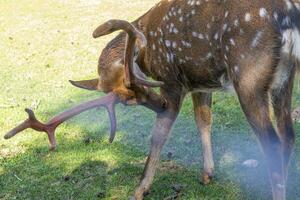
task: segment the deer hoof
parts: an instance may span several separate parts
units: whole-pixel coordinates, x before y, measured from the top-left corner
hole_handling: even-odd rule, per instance
[[[142,189],[137,189],[135,192],[134,197],[133,197],[129,200],[143,200],[145,196],[146,196],[150,193]]]
[[[143,200],[143,197],[137,197],[136,195],[132,197],[131,196],[130,200]]]
[[[208,184],[212,183],[214,177],[212,173],[203,172],[202,177],[202,182],[200,182],[204,185],[208,185]]]
[[[56,150],[56,146],[49,146],[49,151],[53,152],[54,151]]]

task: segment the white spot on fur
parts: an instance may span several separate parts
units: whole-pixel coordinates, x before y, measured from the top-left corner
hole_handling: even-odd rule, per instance
[[[171,42],[168,40],[166,40],[165,43],[166,46],[169,47],[171,46]]]
[[[260,17],[262,17],[262,18],[267,16],[268,14],[267,10],[264,8],[260,8],[259,13]]]
[[[173,29],[173,33],[178,34],[179,32],[177,28],[175,26]]]
[[[235,65],[237,66],[234,66],[234,69],[235,73],[239,73],[239,66]]]
[[[217,32],[214,37],[215,40],[218,40],[219,36],[219,34]]]
[[[251,21],[251,14],[250,13],[246,13],[245,16],[245,21],[247,22]]]
[[[203,34],[195,32],[192,32],[193,37],[199,38],[200,39],[204,39],[204,38]]]
[[[212,57],[212,53],[210,51],[206,56],[207,60],[208,59]]]
[[[229,14],[229,11],[226,11],[225,14],[225,18],[227,18]]]
[[[277,21],[278,19],[278,14],[279,13],[275,12],[273,14],[274,19]]]
[[[231,49],[228,48],[230,47],[226,45],[226,47],[225,48],[227,52]]]
[[[234,40],[234,39],[231,38],[230,40],[230,44],[233,46],[237,45],[236,44]]]
[[[239,20],[237,18],[234,22],[234,26],[238,27],[239,25]]]
[[[182,40],[181,43],[182,43],[184,47],[191,48],[192,47],[191,43],[187,42]]]
[[[226,54],[224,56],[225,60],[229,61],[228,60],[228,58]]]
[[[152,46],[153,51],[154,50],[156,50],[156,47],[154,43]]]
[[[177,46],[177,44],[174,40],[174,42],[172,42],[172,48],[174,48],[174,50]]]

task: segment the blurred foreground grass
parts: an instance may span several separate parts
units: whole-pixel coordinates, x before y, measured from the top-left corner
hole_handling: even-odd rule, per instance
[[[142,0],[138,1],[120,0],[116,1],[102,0],[76,0],[72,1],[60,0],[47,1],[37,0],[0,0],[0,153],[0,199],[127,199],[133,192],[142,173],[149,146],[150,131],[156,115],[141,107],[118,107],[118,136],[113,144],[108,143],[109,124],[106,112],[100,109],[87,112],[67,122],[57,130],[58,148],[56,152],[48,152],[46,135],[31,131],[27,131],[8,141],[2,139],[5,133],[27,117],[23,110],[26,106],[33,108],[40,119],[45,121],[55,114],[80,102],[97,97],[98,93],[80,90],[71,86],[68,82],[69,78],[76,80],[95,77],[98,56],[105,45],[113,36],[92,40],[91,33],[95,27],[108,19],[117,18],[133,20],[149,9],[157,0]],[[212,185],[202,186],[199,182],[202,160],[200,143],[194,123],[190,97],[186,100],[170,139],[164,149],[161,163],[150,194],[146,199],[163,199],[173,195],[172,185],[176,184],[185,185],[181,199],[226,199],[230,200],[259,199],[270,199],[271,195],[264,162],[253,134],[245,120],[234,94],[219,94],[214,96],[214,117],[213,140],[217,179]],[[288,200],[300,199],[300,146],[298,137],[294,157],[293,155],[288,185]],[[256,169],[244,169],[240,164],[247,159],[257,159],[260,164]],[[294,99],[294,107],[300,105],[299,87],[296,83]],[[295,125],[299,135],[300,125]]]

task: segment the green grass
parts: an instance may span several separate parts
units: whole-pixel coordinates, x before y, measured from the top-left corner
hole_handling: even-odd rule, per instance
[[[92,39],[91,34],[94,28],[102,22],[112,18],[120,18],[132,21],[150,8],[157,0],[131,1],[127,0],[111,1],[107,0],[97,1],[78,0],[74,1],[58,0],[53,1],[29,0],[18,1],[14,0],[0,0],[0,157],[0,199],[127,199],[133,192],[142,172],[149,147],[150,131],[155,119],[155,114],[141,107],[127,107],[119,106],[117,110],[118,120],[118,131],[116,141],[109,145],[108,138],[109,127],[107,113],[101,109],[87,112],[65,123],[57,130],[58,148],[55,152],[48,152],[46,135],[31,131],[27,131],[8,141],[3,139],[4,134],[27,117],[23,110],[26,106],[33,108],[40,119],[45,121],[55,114],[80,102],[97,97],[98,93],[81,90],[73,87],[68,83],[69,79],[77,80],[96,77],[97,60],[102,48],[114,36],[109,36],[96,40]],[[145,199],[163,199],[173,194],[172,185],[177,184],[185,185],[181,199],[218,199],[222,200],[271,199],[271,192],[264,162],[255,138],[244,117],[234,94],[221,94],[214,95],[214,117],[213,140],[216,169],[216,181],[207,187],[199,183],[202,160],[200,143],[193,117],[191,99],[187,98],[170,138],[163,151],[159,168],[150,195]],[[298,137],[291,165],[288,186],[288,200],[300,199],[300,146]],[[247,169],[240,165],[246,159],[257,159],[260,165],[254,169]],[[299,88],[297,83],[294,98],[294,107],[300,106]],[[300,132],[300,125],[295,123],[296,131]],[[171,160],[167,155],[170,151],[173,155]]]

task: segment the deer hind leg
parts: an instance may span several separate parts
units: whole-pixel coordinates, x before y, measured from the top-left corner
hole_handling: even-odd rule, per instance
[[[167,98],[168,104],[167,109],[162,112],[157,114],[156,122],[152,131],[152,135],[150,153],[147,160],[144,170],[142,178],[139,185],[136,190],[133,198],[131,199],[138,200],[142,200],[147,193],[149,192],[151,184],[152,184],[155,173],[158,163],[161,151],[167,139],[171,129],[176,119],[180,109],[181,103],[181,97],[179,96],[176,100]]]
[[[272,124],[271,120],[269,116],[269,110],[268,99],[266,98],[268,95],[262,91],[258,92],[254,92],[246,94],[241,91],[237,91],[239,96],[240,102],[247,118],[259,140],[266,159],[269,171],[273,193],[273,200],[285,200],[285,183],[284,172],[282,162],[283,164],[282,147],[281,142]]]
[[[277,74],[277,78],[278,82],[276,81],[273,87],[271,92],[274,112],[276,118],[277,126],[277,131],[283,145],[283,165],[285,174],[285,178],[287,178],[287,173],[290,159],[295,141],[295,134],[292,121],[291,114],[291,104],[292,98],[293,84],[295,72],[295,68],[293,64],[286,62],[282,61],[279,65],[279,69],[278,73],[282,74]]]
[[[211,114],[212,94],[210,93],[193,93],[192,96],[194,108],[194,111],[195,119],[201,139],[202,145],[203,158],[204,166],[202,177],[203,184],[209,184],[213,178],[214,164],[212,149],[211,138],[212,112]]]
[[[269,103],[269,92],[272,81],[272,76],[273,76],[270,65],[270,62],[262,62],[259,60],[255,63],[261,63],[261,66],[250,66],[246,64],[238,68],[240,69],[235,69],[235,73],[232,75],[234,86],[238,95],[240,103],[245,114],[261,145],[267,164],[271,185],[272,186],[273,200],[285,200],[285,180],[283,164],[282,144],[280,139],[273,126],[270,116]]]

